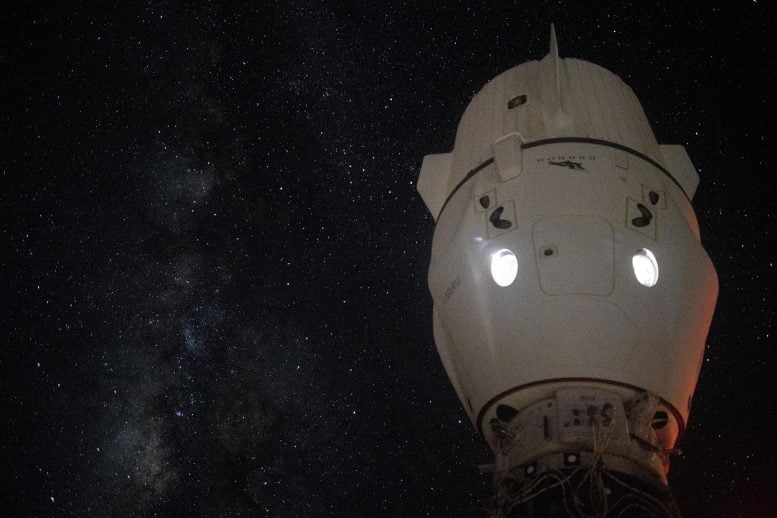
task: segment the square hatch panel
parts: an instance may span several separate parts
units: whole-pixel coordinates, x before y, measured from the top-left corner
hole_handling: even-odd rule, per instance
[[[604,220],[582,216],[564,216],[542,219],[533,226],[533,238],[541,288],[547,295],[607,295],[612,292],[614,283],[613,232],[612,227]]]

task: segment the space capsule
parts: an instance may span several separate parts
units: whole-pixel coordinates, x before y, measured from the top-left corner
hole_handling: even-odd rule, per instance
[[[666,483],[670,459],[686,426],[718,290],[716,272],[700,241],[699,227],[691,203],[699,178],[683,146],[658,144],[637,97],[618,76],[590,62],[559,57],[555,34],[551,27],[550,53],[541,60],[525,63],[504,72],[485,85],[464,110],[452,152],[425,156],[416,188],[436,222],[428,281],[433,300],[433,336],[443,365],[466,412],[495,455],[493,516],[617,516],[674,516],[678,513]]]

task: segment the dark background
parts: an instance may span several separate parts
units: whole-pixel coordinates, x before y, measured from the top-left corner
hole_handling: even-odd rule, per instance
[[[0,505],[5,516],[211,515],[217,516],[482,516],[491,481],[475,469],[492,457],[468,421],[440,365],[431,336],[431,299],[425,286],[433,223],[414,187],[424,154],[450,151],[459,117],[475,92],[498,72],[548,53],[549,24],[555,21],[561,56],[590,60],[620,75],[639,97],[660,142],[685,145],[702,178],[695,200],[705,246],[718,269],[721,291],[682,455],[672,464],[671,483],[687,517],[777,516],[777,384],[775,342],[775,201],[775,15],[766,2],[738,1],[692,8],[681,2],[579,2],[566,6],[521,1],[475,8],[468,3],[325,3],[310,1],[196,3],[119,1],[117,7],[58,2],[16,2],[0,7],[0,244],[1,292],[0,395],[2,399]]]

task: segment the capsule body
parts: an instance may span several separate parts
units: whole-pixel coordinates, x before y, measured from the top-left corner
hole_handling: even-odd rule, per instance
[[[463,114],[452,153],[426,156],[417,187],[436,221],[428,281],[434,304],[434,337],[442,362],[470,418],[497,455],[509,458],[504,470],[538,460],[549,469],[555,464],[547,456],[577,448],[584,452],[609,419],[611,464],[625,463],[621,470],[660,486],[666,484],[667,452],[673,448],[687,421],[718,290],[716,271],[700,242],[699,230],[691,201],[699,179],[683,147],[658,145],[636,95],[618,77],[593,63],[559,58],[553,36],[550,54],[543,59],[518,66],[496,77],[477,94]],[[523,438],[512,440],[505,454],[506,432]]]

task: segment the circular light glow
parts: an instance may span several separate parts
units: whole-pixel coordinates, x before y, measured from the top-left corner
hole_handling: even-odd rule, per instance
[[[493,278],[497,285],[504,287],[511,285],[514,281],[517,275],[518,267],[518,262],[517,258],[513,252],[507,249],[502,249],[491,255],[491,273]]]
[[[658,265],[655,257],[651,251],[647,249],[640,249],[632,258],[633,271],[638,282],[644,286],[651,287],[657,283],[659,272]]]

